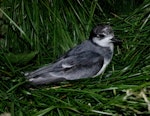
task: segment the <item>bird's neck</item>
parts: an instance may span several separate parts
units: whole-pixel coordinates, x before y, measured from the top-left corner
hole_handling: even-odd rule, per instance
[[[91,39],[92,43],[98,46],[106,48],[107,47],[108,49],[109,47],[112,52],[113,52],[114,48],[114,45],[111,41],[107,40],[109,41],[104,40],[100,40],[96,37],[95,37]]]

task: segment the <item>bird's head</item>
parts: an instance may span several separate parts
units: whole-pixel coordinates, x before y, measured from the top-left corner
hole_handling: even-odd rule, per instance
[[[89,39],[96,44],[103,47],[108,47],[113,45],[113,43],[116,44],[118,44],[122,42],[114,37],[114,33],[110,25],[105,25],[101,24],[99,25],[98,25],[91,30],[93,31],[91,31]]]

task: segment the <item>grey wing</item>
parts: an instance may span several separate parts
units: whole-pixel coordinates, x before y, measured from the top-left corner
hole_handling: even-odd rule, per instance
[[[36,70],[28,74],[27,77],[29,80],[35,84],[42,84],[54,82],[65,80],[74,80],[82,78],[85,78],[93,76],[98,73],[99,70],[101,69],[104,62],[104,58],[101,55],[91,51],[85,51],[87,52],[82,52],[82,53],[71,56],[64,57],[64,58],[58,61],[53,64],[51,64]]]
[[[82,53],[75,55],[77,56],[72,57],[71,61],[67,62],[68,63],[72,65],[72,67],[68,68],[69,69],[65,71],[68,73],[65,73],[65,79],[68,80],[74,80],[78,79],[91,77],[96,75],[101,69],[103,65],[104,61],[103,55],[102,57],[100,54],[90,51],[87,51]]]

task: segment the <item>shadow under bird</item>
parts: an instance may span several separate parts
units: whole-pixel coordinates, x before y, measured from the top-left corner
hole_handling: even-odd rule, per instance
[[[55,62],[53,63],[38,69],[32,72],[26,73],[25,74],[26,79],[28,79],[31,84],[35,85],[39,85],[52,83],[59,82],[66,80],[74,80],[86,78],[90,77],[94,77],[99,75],[104,71],[106,67],[110,62],[112,58],[114,49],[114,45],[122,42],[114,37],[114,33],[111,27],[112,26],[100,24],[94,27],[91,32],[88,40],[86,40],[80,44],[71,49],[61,57]]]

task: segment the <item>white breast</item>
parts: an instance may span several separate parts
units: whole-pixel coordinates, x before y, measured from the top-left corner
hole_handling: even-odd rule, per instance
[[[102,67],[97,74],[92,77],[95,77],[99,75],[103,72],[104,72],[107,66],[110,62],[111,58],[108,62],[108,60],[104,60],[104,63]]]
[[[96,75],[93,76],[95,77],[99,75],[103,72],[104,72],[107,66],[110,62],[112,58],[111,56],[110,59],[108,59],[104,58],[104,63],[102,67]],[[113,55],[113,51],[114,47],[113,43],[109,43],[109,46],[108,46],[105,44],[104,43],[105,46],[103,47],[107,47],[106,46],[109,47],[112,52],[112,56]]]

